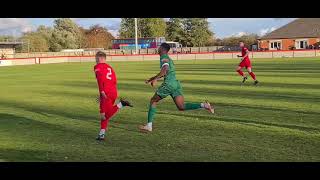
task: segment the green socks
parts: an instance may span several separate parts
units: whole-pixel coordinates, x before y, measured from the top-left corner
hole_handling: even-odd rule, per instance
[[[201,103],[185,103],[184,108],[184,110],[191,110],[198,109],[202,108],[202,107]],[[149,105],[148,118],[148,123],[150,123],[150,125],[153,121],[154,117],[156,113],[156,108],[154,107],[151,106],[153,105]]]
[[[151,104],[149,107],[148,116],[148,123],[151,123],[153,121],[155,113],[156,113],[156,109],[154,106],[153,108]]]
[[[186,110],[190,110],[203,108],[201,106],[201,103],[185,103],[184,108]]]

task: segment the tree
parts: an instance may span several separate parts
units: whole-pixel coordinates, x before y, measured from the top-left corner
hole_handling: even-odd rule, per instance
[[[206,18],[170,18],[168,22],[167,21],[166,38],[169,40],[175,41],[180,43],[184,46],[203,46],[212,45],[213,43],[214,38],[214,34],[209,28],[209,24]]]
[[[223,39],[218,42],[216,40],[215,45],[224,46],[238,46],[240,41],[242,41],[247,45],[249,46],[253,44],[257,44],[258,35],[256,34],[247,34],[239,37],[238,36],[234,36],[228,37]]]
[[[22,48],[21,51],[26,52],[30,51],[31,52],[47,52],[49,49],[48,41],[44,35],[40,32],[36,31],[38,32],[29,32],[24,34],[21,39],[26,43],[28,43],[29,44],[25,44],[20,48]]]
[[[12,36],[5,35],[1,35],[0,38],[0,42],[13,41],[15,38]]]
[[[167,21],[166,32],[166,39],[172,41],[179,42],[180,44],[183,38],[184,33],[183,24],[182,25],[183,18],[170,18],[168,22]]]
[[[214,33],[209,29],[209,24],[206,18],[186,18],[182,21],[183,27],[183,32],[184,36],[182,36],[182,40],[181,41],[183,45],[188,46],[204,46],[208,44],[213,38]]]
[[[42,35],[43,35],[45,39],[49,42],[50,38],[52,37],[53,29],[51,27],[47,27],[43,25],[41,25],[37,28],[37,32],[38,32]]]
[[[141,37],[164,37],[166,33],[166,24],[163,18],[138,18],[138,36]],[[134,38],[135,36],[135,27],[134,18],[122,18],[121,21],[119,33],[121,38]]]
[[[133,38],[135,35],[135,28],[134,30],[135,25],[134,18],[121,18],[120,28],[119,30],[119,34],[120,38]]]
[[[163,18],[140,18],[142,19],[138,19],[138,21],[140,28],[140,37],[164,37],[166,32],[166,24]]]
[[[102,27],[98,25],[93,25],[95,26],[91,26],[89,30],[86,30],[85,34],[86,40],[86,47],[89,48],[103,48],[108,49],[112,47],[112,39],[114,39],[114,38],[111,33],[109,33],[106,27]]]
[[[80,48],[82,40],[82,34],[78,25],[68,18],[59,18],[61,19],[56,19],[54,22],[54,28],[52,34],[52,38],[50,38],[50,50],[55,51],[60,51],[63,49],[75,49]]]

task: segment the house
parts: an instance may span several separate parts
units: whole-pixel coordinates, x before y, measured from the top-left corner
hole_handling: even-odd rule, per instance
[[[320,36],[320,18],[300,18],[293,21],[288,24],[283,26],[260,38],[258,40],[259,49],[274,50],[285,50],[300,49],[319,48]]]
[[[0,59],[13,58],[15,53],[15,50],[16,46],[23,44],[21,43],[23,42],[19,42],[13,41],[15,42],[11,42],[5,41],[7,42],[0,42]]]

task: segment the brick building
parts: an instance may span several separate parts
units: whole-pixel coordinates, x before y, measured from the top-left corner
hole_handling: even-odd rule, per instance
[[[299,18],[284,26],[280,28],[275,30],[268,34],[258,39],[258,44],[260,49],[273,50],[284,50],[301,49],[318,48],[320,43],[320,18]]]

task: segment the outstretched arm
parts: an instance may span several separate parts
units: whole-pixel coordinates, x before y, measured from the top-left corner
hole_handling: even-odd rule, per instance
[[[167,74],[167,72],[169,69],[168,59],[167,61],[166,59],[162,61],[165,63],[163,64],[160,72],[156,75],[146,80],[145,83],[151,83],[152,87],[153,86],[155,82],[159,79],[163,77]]]
[[[156,75],[152,77],[147,80],[146,81],[147,85],[149,83],[151,83],[152,87],[154,84],[154,82],[166,75],[169,68],[169,67],[168,65],[164,65],[161,69],[161,71]]]

